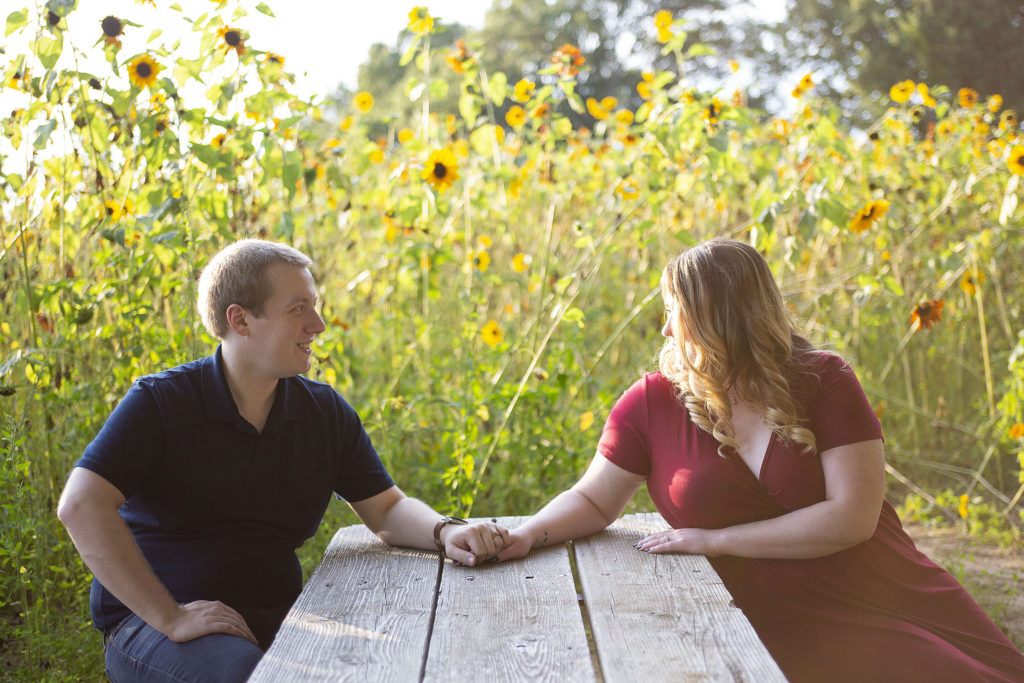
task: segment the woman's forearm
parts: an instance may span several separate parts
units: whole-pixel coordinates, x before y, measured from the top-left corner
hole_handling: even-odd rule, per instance
[[[530,540],[531,548],[543,547],[590,535],[601,531],[614,521],[615,517],[609,519],[593,501],[577,489],[573,488],[558,495],[526,522],[515,530],[517,534],[526,534]]]

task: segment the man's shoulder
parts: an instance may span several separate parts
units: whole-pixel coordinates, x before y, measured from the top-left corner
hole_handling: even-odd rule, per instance
[[[178,385],[189,385],[199,380],[203,368],[212,365],[212,357],[206,357],[139,377],[134,381],[138,384],[150,387],[172,387]]]

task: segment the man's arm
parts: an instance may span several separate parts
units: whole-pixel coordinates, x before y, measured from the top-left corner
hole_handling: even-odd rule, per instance
[[[363,523],[384,542],[390,545],[434,550],[434,527],[442,516],[420,500],[406,496],[396,485],[367,499],[350,504]],[[468,525],[446,525],[441,530],[441,539],[445,546],[445,553],[454,560],[468,566],[473,566],[497,554],[507,541],[509,531],[493,523],[484,522]]]
[[[207,634],[221,632],[245,638],[255,643],[256,639],[242,617],[234,610],[220,602],[200,601],[179,605],[151,569],[127,525],[117,512],[125,500],[118,488],[99,475],[85,468],[76,467],[72,472],[60,498],[57,513],[86,564],[103,586],[128,608],[151,626],[176,642],[184,642]]]

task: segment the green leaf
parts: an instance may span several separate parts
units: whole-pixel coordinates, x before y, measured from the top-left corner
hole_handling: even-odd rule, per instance
[[[256,6],[256,10],[266,15],[271,17],[275,17],[274,13],[271,11],[270,7],[265,4],[261,2]]]
[[[471,128],[474,126],[481,109],[479,102],[479,98],[475,95],[467,93],[459,97],[458,107],[460,114],[466,123],[467,127]]]
[[[43,149],[48,142],[50,136],[55,129],[57,124],[57,119],[51,119],[36,129],[36,138],[33,145],[36,149]]]
[[[840,203],[833,199],[827,198],[818,201],[816,205],[817,212],[837,227],[842,227],[848,223],[850,213]]]
[[[450,87],[447,81],[439,78],[431,81],[429,88],[429,97],[434,100],[443,99],[447,96]]]
[[[508,89],[507,77],[501,72],[496,72],[487,80],[487,95],[496,106],[501,106],[506,98]]]
[[[15,31],[26,25],[28,21],[28,14],[27,9],[22,9],[9,14],[6,21],[6,29],[5,36],[9,36]]]
[[[419,43],[418,41],[414,41],[402,56],[401,56],[399,64],[401,66],[406,66],[413,59],[416,54]]]
[[[53,69],[59,59],[63,46],[63,39],[59,36],[52,38],[45,36],[41,36],[38,40],[34,41],[33,46],[35,52],[40,61],[46,69]]]

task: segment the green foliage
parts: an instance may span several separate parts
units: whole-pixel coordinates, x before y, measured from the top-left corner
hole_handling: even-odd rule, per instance
[[[311,255],[329,329],[318,339],[312,376],[334,385],[356,407],[386,464],[403,489],[449,514],[527,514],[574,481],[592,457],[602,422],[618,395],[652,365],[661,341],[660,270],[682,248],[721,233],[748,240],[764,252],[802,324],[817,339],[851,358],[883,421],[893,471],[920,489],[968,494],[980,529],[1020,520],[1022,400],[1022,237],[1019,181],[1023,152],[1017,123],[933,86],[934,110],[904,104],[888,109],[864,137],[844,129],[839,111],[807,91],[792,118],[771,119],[737,98],[727,104],[680,77],[694,51],[675,22],[663,47],[674,68],[651,70],[630,83],[641,104],[576,87],[588,56],[566,44],[533,74],[482,72],[470,46],[446,94],[430,56],[430,27],[410,25],[407,59],[421,73],[413,123],[388,123],[385,92],[360,93],[332,120],[292,94],[282,59],[259,48],[270,38],[244,33],[245,10],[213,9],[182,24],[201,48],[187,52],[153,32],[145,52],[125,57],[116,38],[93,47],[108,59],[102,74],[82,73],[64,58],[77,49],[63,23],[34,8],[8,15],[7,33],[35,36],[27,54],[7,54],[6,81],[23,105],[0,121],[15,156],[0,159],[0,408],[3,412],[1,636],[25,671],[55,671],[55,658],[96,641],[84,626],[87,573],[53,515],[63,478],[134,378],[207,353],[214,347],[194,313],[195,278],[207,259],[226,243],[249,235],[286,240]],[[303,556],[307,569],[335,527],[352,516],[336,505]],[[436,115],[431,103],[454,92],[459,113]],[[138,67],[143,56],[160,68],[154,75]],[[573,123],[581,110],[590,114],[591,127]]]

